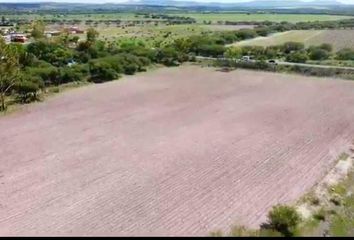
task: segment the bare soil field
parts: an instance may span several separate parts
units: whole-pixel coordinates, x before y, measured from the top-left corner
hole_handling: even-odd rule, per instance
[[[93,85],[72,90],[54,97],[45,102],[28,106],[25,110],[0,118],[0,235],[29,235],[33,236],[52,235],[136,235],[206,235],[215,229],[228,230],[232,224],[244,224],[250,227],[256,227],[266,219],[266,214],[271,206],[278,203],[290,203],[296,200],[322,178],[334,165],[339,154],[350,145],[354,137],[354,82],[330,79],[307,78],[299,76],[239,70],[228,73],[195,66],[186,66],[178,68],[164,68],[100,85]]]

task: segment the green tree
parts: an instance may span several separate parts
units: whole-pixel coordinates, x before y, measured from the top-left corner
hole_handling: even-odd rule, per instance
[[[312,60],[325,60],[329,58],[330,54],[328,51],[319,47],[310,47],[308,51],[309,53],[309,58]]]
[[[294,207],[292,207],[284,205],[277,205],[272,208],[268,215],[269,223],[270,228],[279,232],[285,236],[290,237],[290,236],[294,236],[296,229],[301,220],[301,218]]]
[[[318,47],[320,48],[327,51],[328,52],[332,52],[333,48],[334,47],[330,44],[326,43],[322,44]]]
[[[0,104],[1,102],[0,110],[5,112],[6,108],[5,97],[13,87],[17,83],[20,81],[19,74],[20,65],[19,62],[19,57],[17,52],[17,48],[11,45],[7,45],[1,37],[0,40]]]
[[[299,51],[304,49],[305,47],[303,43],[297,42],[287,42],[283,44],[282,49],[284,53],[288,54],[294,51]]]
[[[87,31],[86,35],[87,39],[87,42],[94,43],[97,39],[99,35],[99,32],[97,31],[93,28],[89,28]]]
[[[40,85],[37,83],[30,81],[23,81],[15,85],[15,89],[18,94],[20,99],[22,103],[25,103],[34,101],[38,99],[37,94],[37,93],[40,89]]]
[[[31,36],[35,39],[40,39],[44,37],[45,26],[43,22],[41,21],[35,21],[32,26]]]
[[[242,54],[242,49],[238,47],[230,47],[228,48],[227,48],[224,55],[226,56],[224,57],[237,59],[241,58]]]
[[[336,53],[336,59],[341,60],[354,60],[354,50],[349,48],[346,48],[342,49]]]
[[[304,51],[296,51],[291,53],[286,56],[286,61],[291,62],[300,63],[304,63],[308,60],[308,56],[306,52]]]

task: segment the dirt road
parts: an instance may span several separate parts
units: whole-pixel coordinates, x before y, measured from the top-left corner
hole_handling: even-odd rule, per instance
[[[347,81],[306,78],[298,76],[240,70],[228,73],[197,67],[186,67],[161,69],[106,84],[84,87],[66,92],[39,104],[31,105],[25,110],[0,119],[0,235],[191,235],[206,235],[214,229],[229,229],[230,225],[237,223],[254,227],[264,221],[267,212],[273,204],[292,202],[317,182],[334,163],[336,158],[354,138],[354,83]]]

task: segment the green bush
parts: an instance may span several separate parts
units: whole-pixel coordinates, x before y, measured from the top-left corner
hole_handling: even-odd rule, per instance
[[[336,57],[336,59],[341,60],[354,60],[354,51],[353,49],[345,48],[346,49],[341,49],[341,50],[337,52]]]
[[[83,80],[85,76],[78,68],[72,67],[64,67],[66,68],[62,68],[60,72],[61,83],[67,83],[77,81],[81,81]]]
[[[38,99],[37,94],[37,93],[40,89],[40,87],[38,83],[27,81],[23,81],[21,82],[15,86],[15,89],[18,95],[21,102],[24,103],[28,103],[34,101]]]
[[[39,63],[36,67],[28,67],[24,69],[24,71],[25,75],[29,78],[41,78],[44,83],[48,86],[53,84],[56,85],[60,84],[60,79],[59,75],[58,68],[55,67],[49,64],[43,64]]]
[[[89,66],[91,77],[91,81],[95,82],[96,83],[100,83],[113,80],[118,78],[120,76],[119,75],[108,63],[104,62],[90,62]]]
[[[305,47],[303,43],[297,42],[287,42],[282,45],[282,51],[287,54],[288,54],[294,51],[299,51],[304,49]]]
[[[268,215],[269,223],[270,228],[279,232],[283,235],[286,236],[294,236],[297,227],[301,220],[301,218],[294,207],[292,207],[284,205],[277,205],[272,208]]]
[[[306,52],[302,51],[295,51],[297,52],[292,52],[286,56],[286,61],[290,62],[301,63],[305,63],[308,59],[308,54],[307,56]]]
[[[308,51],[309,53],[309,58],[312,60],[319,60],[319,61],[328,59],[330,55],[330,54],[327,50],[317,47],[310,47]]]

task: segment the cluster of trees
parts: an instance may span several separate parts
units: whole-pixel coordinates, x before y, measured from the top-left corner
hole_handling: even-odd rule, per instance
[[[86,26],[87,25],[93,25],[104,24],[109,25],[113,24],[120,25],[130,25],[132,26],[145,24],[156,23],[162,22],[166,24],[172,25],[181,24],[193,24],[197,22],[194,18],[181,16],[162,14],[143,14],[143,19],[138,19],[134,20],[134,19],[129,20],[117,19],[99,19],[95,20],[89,19],[85,20],[81,19],[73,19],[62,17],[59,18],[57,17],[42,19],[44,24],[74,25],[78,25],[84,22]],[[27,19],[23,18],[15,18],[2,22],[0,24],[11,23],[11,25],[15,23],[21,25],[25,25],[32,24],[32,20]],[[139,14],[135,15],[139,17]]]
[[[259,27],[268,27],[272,31],[278,32],[294,30],[302,30],[319,29],[317,30],[326,29],[354,29],[354,18],[352,19],[348,19],[328,21],[317,21],[299,22],[293,23],[285,21],[281,22],[263,21],[218,21],[217,23],[221,25],[253,25]]]
[[[354,50],[346,48],[334,53],[332,45],[327,43],[316,46],[310,46],[307,49],[303,43],[295,42],[287,42],[282,45],[270,46],[267,47],[257,46],[231,47],[226,50],[224,56],[228,58],[240,58],[245,55],[251,56],[256,60],[279,59],[283,59],[289,62],[304,63],[309,60],[320,61],[331,59],[342,60],[354,60]]]
[[[41,23],[33,27],[32,36],[36,40],[27,45],[15,44],[6,44],[1,37],[0,42],[0,91],[1,111],[6,110],[5,97],[11,95],[15,96],[21,102],[29,102],[37,99],[38,93],[50,86],[56,86],[70,82],[85,81],[101,82],[113,80],[119,78],[121,74],[133,74],[140,71],[145,71],[148,66],[152,63],[160,63],[169,66],[179,65],[181,62],[190,60],[187,53],[180,52],[171,45],[159,48],[148,48],[142,41],[136,40],[128,40],[124,41],[107,43],[98,39],[99,33],[93,28],[88,29],[86,35],[86,41],[75,41],[75,45],[65,34],[57,38],[45,38]]]
[[[156,14],[144,13],[146,14],[142,14],[144,18],[151,19],[161,19],[168,20],[170,23],[175,24],[191,24],[196,23],[196,20],[194,18],[182,16],[173,15],[161,14]]]
[[[264,29],[258,28],[256,29],[243,29],[234,31],[230,31],[210,33],[204,33],[200,35],[195,35],[188,37],[175,40],[169,47],[175,49],[179,53],[208,57],[218,57],[223,56],[227,49],[224,45],[232,43],[236,41],[240,41],[266,35],[269,32],[265,32]]]

